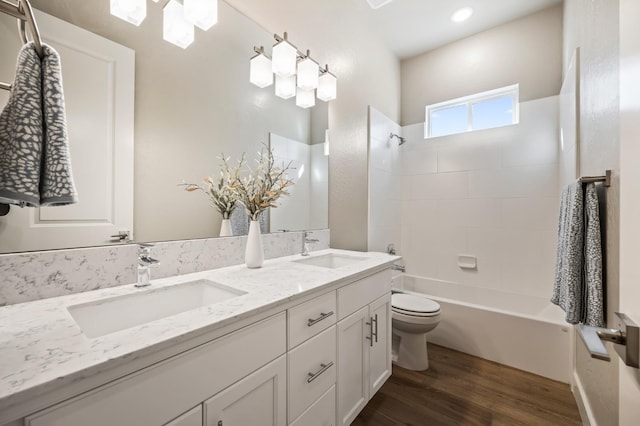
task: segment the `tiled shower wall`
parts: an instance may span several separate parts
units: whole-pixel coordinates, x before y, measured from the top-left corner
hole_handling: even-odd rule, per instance
[[[390,139],[390,133],[401,135],[401,130],[400,126],[374,108],[369,106],[369,210],[368,251],[386,251],[389,244],[393,244],[400,255],[401,248],[401,217],[402,197],[401,174],[399,153],[401,148],[397,138]]]
[[[137,278],[137,246],[133,244],[0,255],[0,306],[59,296],[86,291],[134,283]],[[228,237],[179,241],[159,242],[153,249],[152,256],[160,260],[160,265],[152,270],[152,279],[161,278],[244,263],[244,253],[246,237]],[[266,260],[301,253],[303,232],[269,233],[262,236]],[[329,248],[329,229],[312,231],[312,237],[320,241],[309,246],[311,251]]]
[[[521,294],[550,297],[555,263],[557,223],[559,201],[558,190],[558,97],[554,96],[520,103],[520,121],[518,125],[424,140],[424,123],[404,127],[402,131],[408,142],[399,149],[403,175],[402,234],[402,253],[409,274]],[[469,270],[458,267],[458,255],[469,255],[477,257],[477,269]]]

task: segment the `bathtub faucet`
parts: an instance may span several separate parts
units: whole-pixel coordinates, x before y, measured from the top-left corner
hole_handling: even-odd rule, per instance
[[[392,270],[396,270],[404,273],[405,271],[406,273],[405,266],[401,265],[393,264],[391,268]]]

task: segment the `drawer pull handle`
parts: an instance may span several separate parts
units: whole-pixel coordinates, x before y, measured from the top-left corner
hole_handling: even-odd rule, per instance
[[[307,326],[310,327],[323,320],[335,314],[333,313],[335,312],[331,311],[327,313],[321,313],[319,317],[315,319],[308,319],[308,321]]]
[[[309,372],[307,382],[310,383],[313,381],[330,368],[334,365],[334,362],[330,362],[327,364],[322,363],[321,365],[321,369],[315,373],[313,373]]]
[[[372,317],[370,322],[375,323],[375,332],[373,331],[373,323],[372,325],[372,337],[375,337],[375,342],[378,343],[378,314],[375,314],[375,317]]]
[[[374,346],[373,345],[373,321],[369,321],[364,324],[370,327],[369,334],[369,336],[365,336],[365,339],[370,341],[370,347]]]

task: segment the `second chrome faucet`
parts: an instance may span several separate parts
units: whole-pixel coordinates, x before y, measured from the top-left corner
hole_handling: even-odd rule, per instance
[[[319,240],[310,238],[311,232],[307,231],[305,231],[303,235],[302,244],[302,250],[301,255],[304,256],[308,256],[310,255],[309,250],[309,244],[311,243],[315,243],[319,242]]]
[[[150,285],[150,269],[160,264],[160,261],[151,257],[151,248],[155,245],[151,244],[147,244],[141,243],[138,246],[138,270],[136,287],[145,287]]]

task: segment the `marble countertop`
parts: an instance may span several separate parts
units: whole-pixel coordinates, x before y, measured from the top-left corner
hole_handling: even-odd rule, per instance
[[[312,252],[311,258],[331,253],[364,258],[360,261],[333,269],[291,261],[303,258],[299,254],[266,261],[261,269],[250,269],[240,265],[156,280],[152,280],[151,286],[144,289],[135,288],[133,284],[7,306],[0,308],[0,413],[20,403],[121,364],[182,342],[201,334],[211,332],[239,321],[287,304],[308,295],[312,295],[337,284],[345,283],[386,267],[401,258],[383,253],[368,253],[329,249]],[[244,291],[246,294],[217,303],[95,338],[87,338],[69,313],[67,307],[78,304],[180,284],[199,279],[206,279]]]

